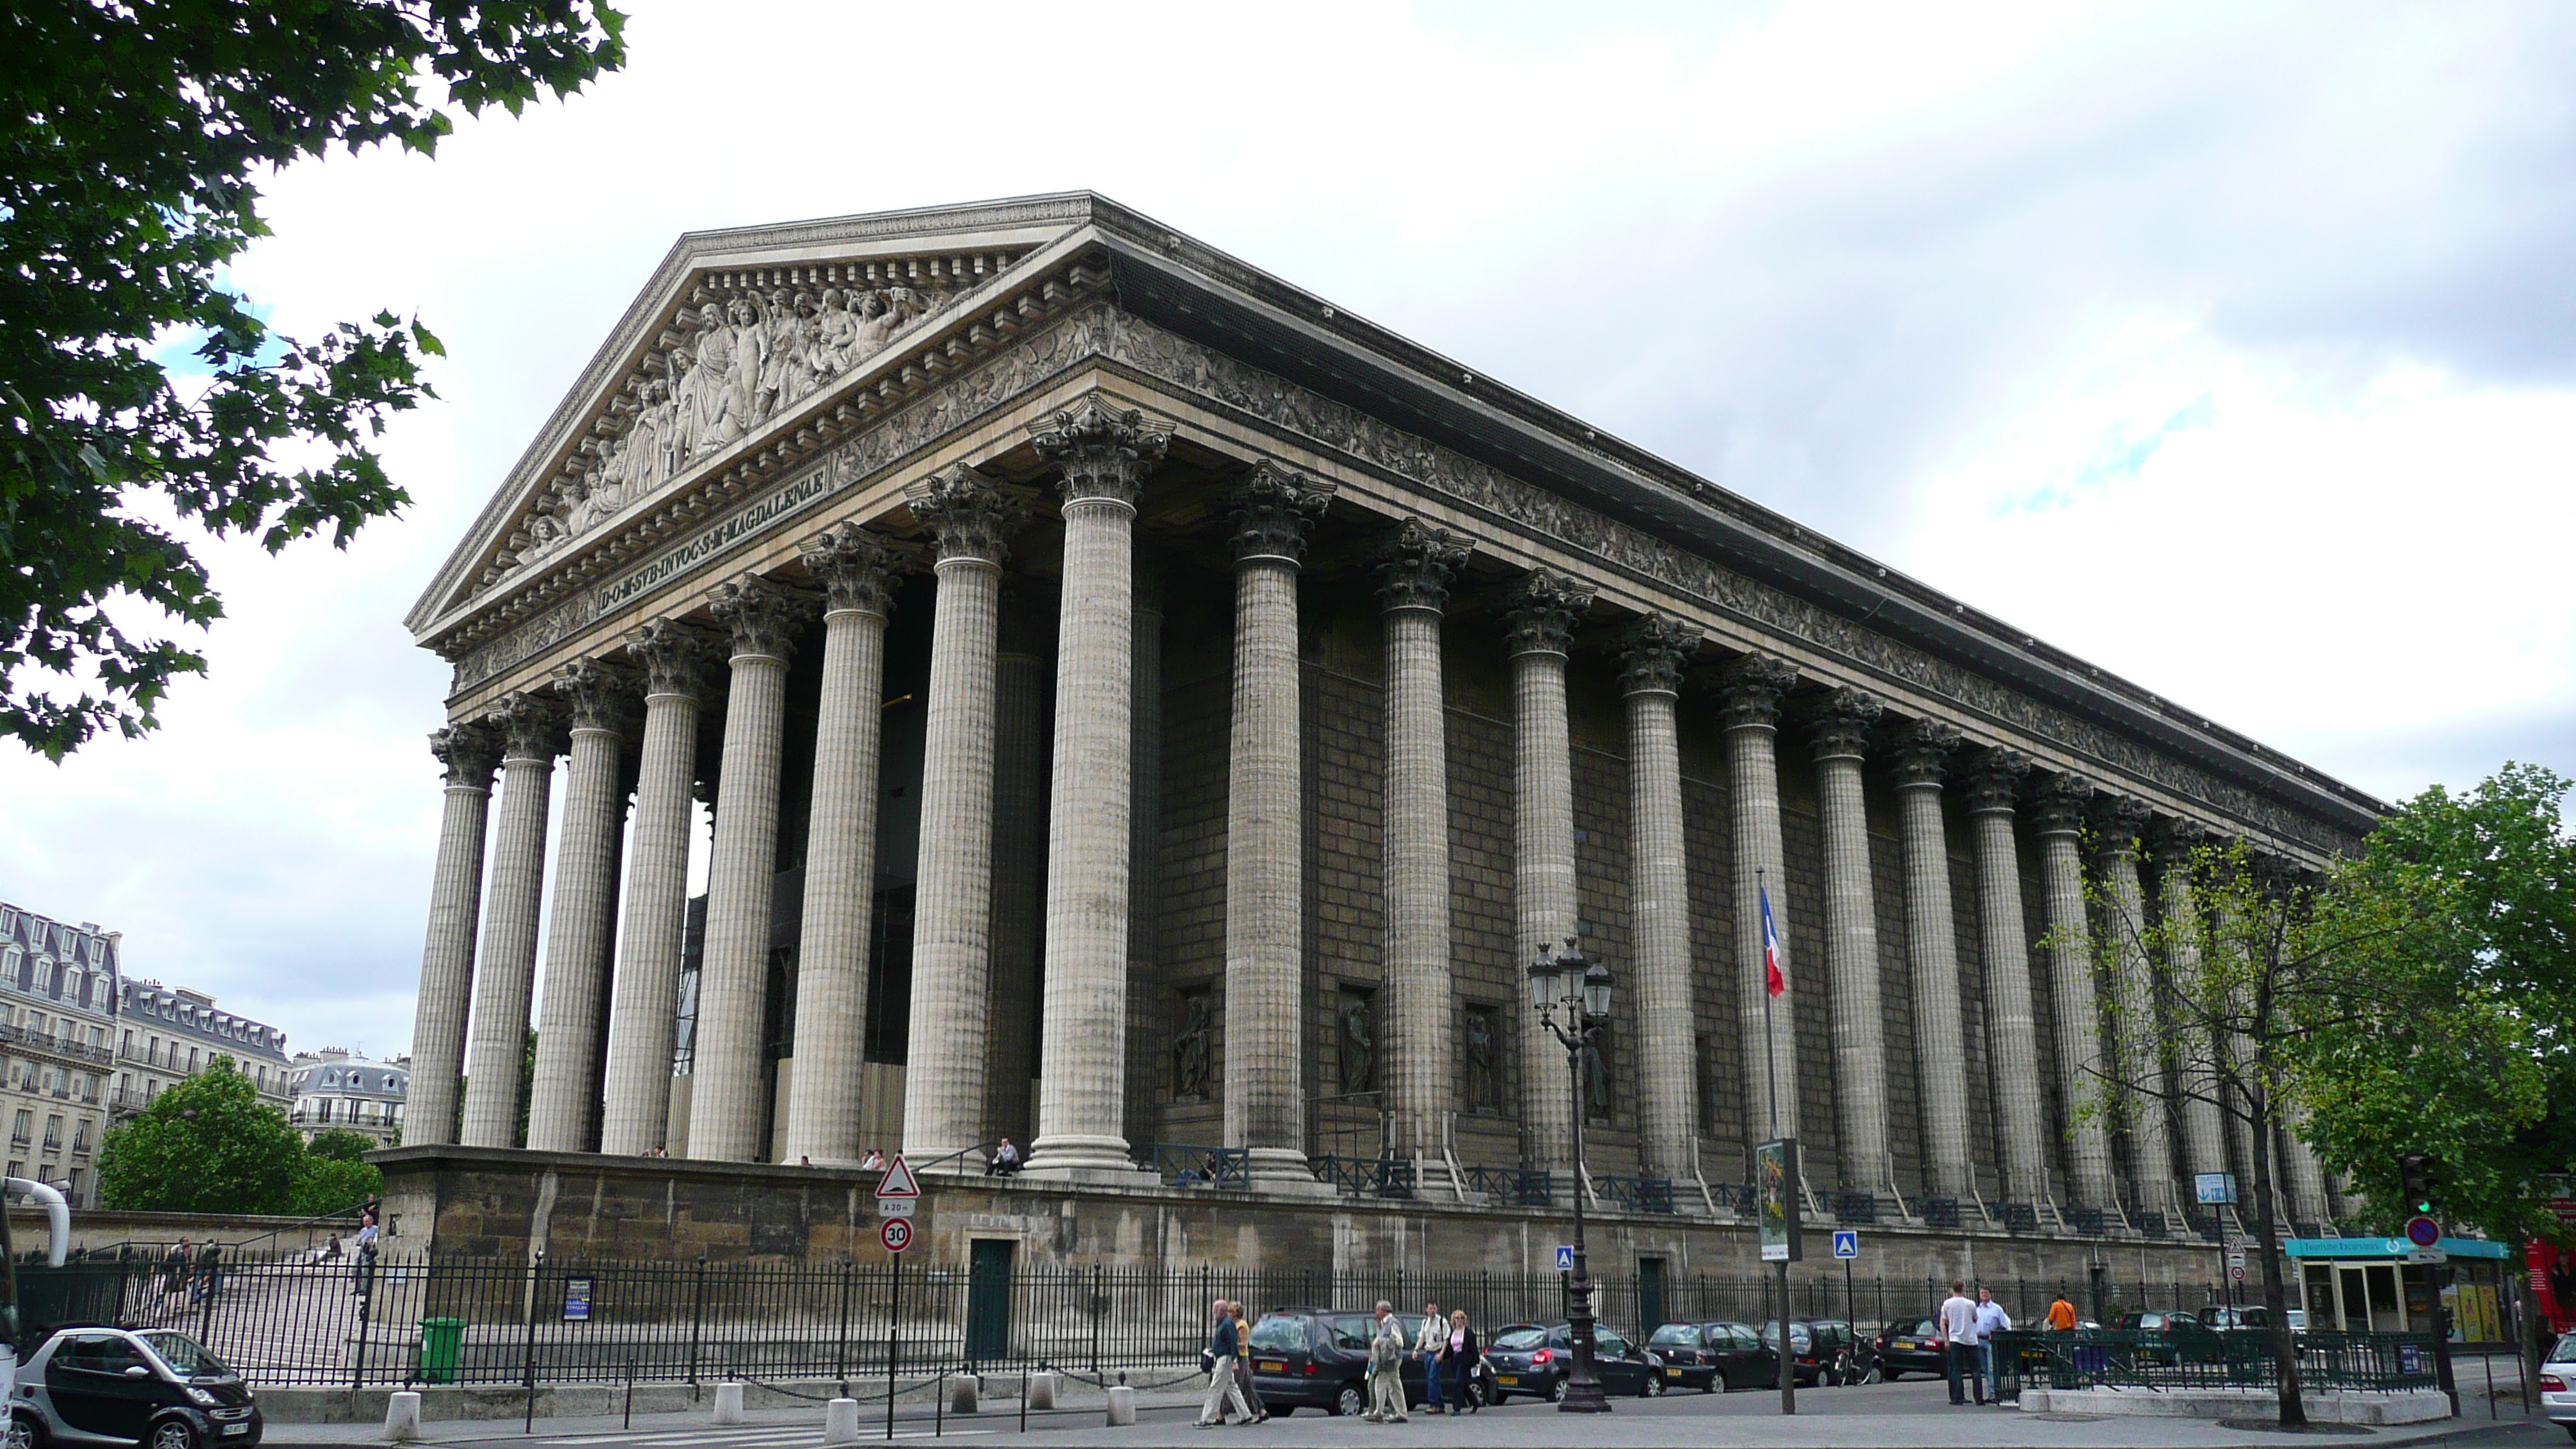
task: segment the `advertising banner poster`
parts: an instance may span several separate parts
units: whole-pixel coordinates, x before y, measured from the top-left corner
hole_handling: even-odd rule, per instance
[[[1780,1139],[1759,1144],[1755,1152],[1755,1182],[1757,1187],[1761,1262],[1796,1262],[1802,1260],[1799,1178],[1796,1139]]]

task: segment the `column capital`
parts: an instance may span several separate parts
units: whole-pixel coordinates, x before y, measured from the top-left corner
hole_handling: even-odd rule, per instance
[[[1883,704],[1874,697],[1855,689],[1844,688],[1833,691],[1815,717],[1814,759],[1865,758],[1870,733],[1885,710]]]
[[[624,643],[626,656],[644,667],[647,695],[681,695],[696,699],[701,693],[710,650],[703,632],[668,617],[645,621]]]
[[[1377,567],[1380,579],[1379,600],[1383,612],[1391,613],[1410,609],[1438,613],[1445,609],[1450,584],[1471,554],[1471,548],[1445,530],[1408,517],[1381,548]]]
[[[467,721],[431,732],[429,738],[431,751],[444,767],[444,777],[449,786],[488,790],[497,761],[498,743],[490,729],[480,721]]]
[[[2148,848],[2160,868],[2169,869],[2188,866],[2193,853],[2211,842],[2209,828],[2198,821],[2176,817],[2160,817],[2155,820],[2146,837]]]
[[[1566,576],[1535,570],[1513,588],[1506,614],[1510,653],[1515,657],[1526,654],[1567,654],[1571,635],[1579,616],[1589,608],[1595,592],[1590,586]]]
[[[1027,521],[1028,507],[1019,497],[970,465],[959,464],[910,486],[905,493],[912,515],[930,529],[937,541],[937,561],[942,564],[955,560],[981,562],[998,568],[1007,555],[1007,541]]]
[[[841,523],[825,530],[800,547],[801,560],[826,589],[828,611],[852,611],[884,618],[891,614],[894,552],[883,537],[854,523]]]
[[[2059,772],[2046,775],[2036,787],[2031,809],[2034,831],[2040,836],[2077,834],[2082,828],[2095,788],[2090,780],[2071,772]]]
[[[1743,657],[1727,671],[1722,687],[1721,723],[1729,731],[1747,728],[1775,729],[1782,700],[1799,679],[1794,666],[1774,656],[1756,654]]]
[[[747,575],[718,586],[711,607],[716,618],[729,629],[732,657],[767,657],[785,661],[792,651],[795,631],[808,615],[808,600],[783,585],[759,575]]]
[[[568,705],[572,730],[605,730],[618,733],[632,690],[630,679],[598,660],[586,658],[571,661],[558,670],[554,691]]]
[[[1947,772],[1949,759],[1962,742],[1959,730],[1938,720],[1916,719],[1901,725],[1886,745],[1886,754],[1898,788],[1939,788]]]
[[[2105,793],[2095,799],[2091,812],[2097,854],[2106,860],[2121,857],[2134,858],[2152,819],[2152,810],[2145,801],[2131,796]]]
[[[2023,780],[2033,768],[2033,763],[2027,755],[2007,747],[1991,747],[1968,768],[1966,782],[1967,807],[1971,814],[2012,812]]]
[[[530,759],[549,762],[563,751],[563,715],[559,706],[547,697],[527,691],[517,691],[505,696],[488,716],[503,738],[503,760]]]
[[[1690,655],[1704,642],[1697,627],[1661,614],[1648,614],[1623,630],[1616,641],[1622,663],[1620,682],[1623,695],[1646,693],[1677,694]]]
[[[1333,490],[1329,484],[1309,479],[1265,458],[1232,488],[1228,499],[1232,520],[1231,545],[1237,565],[1259,562],[1281,563],[1293,569],[1299,565],[1311,526],[1325,511]]]
[[[1144,478],[1163,459],[1170,437],[1170,427],[1135,410],[1116,408],[1094,392],[1028,430],[1038,455],[1059,468],[1058,487],[1065,504],[1099,500],[1133,509]]]

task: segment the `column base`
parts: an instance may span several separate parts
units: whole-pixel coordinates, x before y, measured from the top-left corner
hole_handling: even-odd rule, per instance
[[[1126,1140],[1118,1136],[1056,1135],[1041,1137],[1032,1144],[1028,1163],[1020,1175],[1039,1181],[1137,1187],[1156,1185],[1160,1176],[1150,1168],[1140,1167],[1129,1158]]]
[[[1333,1184],[1317,1180],[1304,1153],[1295,1149],[1253,1148],[1248,1151],[1247,1173],[1251,1190],[1259,1193],[1288,1196],[1335,1197],[1340,1192]]]

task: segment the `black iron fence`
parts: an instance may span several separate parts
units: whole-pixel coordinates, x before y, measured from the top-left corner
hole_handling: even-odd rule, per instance
[[[2177,1391],[2200,1389],[2278,1390],[2278,1365],[2268,1331],[2190,1329],[2176,1332],[2097,1331],[2001,1333],[1993,1341],[1998,1398],[2015,1402],[2025,1385],[2067,1390],[2114,1388]],[[2436,1388],[2435,1345],[2430,1334],[2311,1331],[2294,1336],[2302,1390],[2395,1391]]]
[[[1365,1309],[1381,1299],[1411,1309],[1434,1300],[1485,1327],[1564,1319],[1563,1273],[1334,1271],[1328,1268],[1048,1267],[990,1264],[563,1262],[389,1256],[375,1262],[266,1261],[226,1267],[211,1275],[140,1258],[20,1270],[28,1327],[87,1321],[183,1329],[257,1383],[371,1385],[415,1383],[520,1384],[882,1378],[968,1365],[1012,1371],[1042,1364],[1091,1376],[1195,1364],[1214,1299],[1242,1300],[1257,1314],[1283,1305]],[[1608,1325],[1641,1336],[1665,1321],[1761,1321],[1780,1317],[1784,1303],[1772,1277],[1663,1273],[1655,1270],[1598,1276],[1595,1309]],[[1948,1285],[1928,1280],[1852,1276],[1811,1264],[1788,1289],[1788,1316],[1855,1321],[1865,1330],[1930,1315]],[[2016,1318],[2032,1319],[2060,1294],[2094,1312],[2093,1285],[2073,1280],[1985,1280]],[[2105,1308],[2202,1308],[2216,1291],[2212,1285],[2103,1284]]]

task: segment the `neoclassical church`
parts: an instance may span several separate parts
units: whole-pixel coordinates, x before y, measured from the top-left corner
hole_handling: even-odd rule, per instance
[[[1426,1206],[1489,1212],[1583,1192],[1601,1209],[1734,1221],[1752,1143],[1796,1136],[1812,1210],[1849,1220],[2111,1240],[2186,1233],[2196,1175],[2242,1168],[2248,1145],[2215,1111],[2145,1100],[2091,1112],[2105,1077],[2153,1071],[2152,1044],[2105,1021],[2168,964],[2081,949],[2106,902],[2192,910],[2181,851],[2225,841],[2298,871],[2355,847],[2381,807],[2365,795],[1508,387],[1096,195],[1070,194],[684,235],[408,616],[416,641],[450,662],[445,809],[423,957],[406,1153],[523,1152],[572,1172],[583,1155],[844,1174],[872,1147],[974,1172],[1005,1137],[1026,1157],[1017,1192],[1152,1197],[1186,1163],[1280,1209],[1399,1186]],[[1530,963],[1573,948],[1613,974],[1612,1017],[1587,1060],[1581,1179],[1569,1058],[1528,1004]],[[2276,1143],[2295,1224],[2329,1220],[2332,1188],[2295,1139]],[[1787,989],[1765,989],[1763,902],[1770,906]]]

